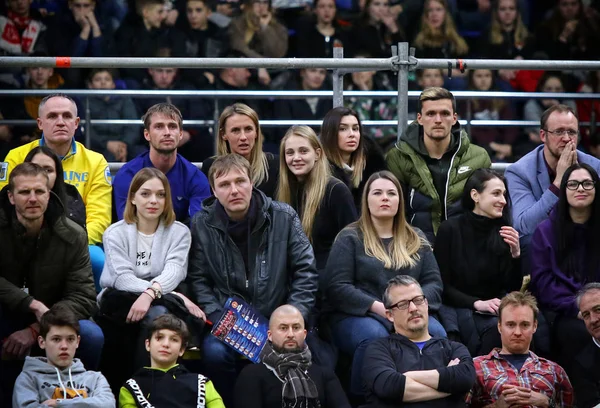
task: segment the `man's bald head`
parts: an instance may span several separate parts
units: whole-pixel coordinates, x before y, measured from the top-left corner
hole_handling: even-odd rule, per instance
[[[272,343],[275,350],[279,352],[300,352],[304,347],[304,342],[307,334],[305,327],[303,316],[297,308],[291,305],[286,305],[279,306],[272,314],[269,323],[268,338]]]

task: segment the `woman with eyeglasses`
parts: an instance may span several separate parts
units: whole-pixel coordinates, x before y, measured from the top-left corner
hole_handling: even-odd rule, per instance
[[[465,184],[462,199],[463,214],[443,222],[438,231],[434,253],[439,266],[444,285],[443,302],[447,305],[455,309],[461,341],[468,347],[472,355],[487,355],[493,348],[502,346],[497,326],[497,313],[501,298],[512,291],[520,289],[522,281],[520,262],[519,234],[511,225],[511,209],[505,178],[491,169],[479,169],[474,171]]]
[[[587,283],[600,281],[600,196],[596,193],[600,185],[598,173],[589,165],[576,163],[569,167],[562,178],[558,203],[547,219],[539,224],[533,236],[531,246],[531,278],[530,289],[537,298],[541,309],[552,324],[558,344],[559,358],[558,363],[567,364],[565,368],[569,373],[568,365],[574,354],[589,337],[583,322],[578,317],[579,312],[576,300],[577,292]]]
[[[367,181],[362,197],[362,213],[358,221],[349,225],[340,232],[333,245],[327,263],[324,282],[325,300],[325,309],[329,314],[329,325],[333,342],[342,353],[353,357],[350,390],[353,395],[363,395],[361,372],[365,350],[369,341],[390,335],[393,326],[386,316],[386,308],[381,300],[389,279],[397,275],[410,275],[419,282],[427,299],[430,311],[429,330],[432,336],[446,336],[445,330],[431,314],[437,311],[441,305],[442,283],[440,272],[431,248],[423,234],[408,224],[405,218],[404,205],[400,184],[394,175],[386,170],[372,174]],[[417,299],[415,303],[422,304],[422,300]],[[406,305],[398,305],[405,310]]]

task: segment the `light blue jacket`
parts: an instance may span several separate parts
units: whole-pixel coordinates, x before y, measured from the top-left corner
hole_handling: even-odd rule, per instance
[[[544,145],[540,145],[515,163],[508,167],[505,173],[512,205],[513,226],[519,233],[521,237],[521,245],[527,245],[538,224],[547,218],[550,212],[558,201],[558,196],[549,190],[551,183],[543,154]],[[600,160],[577,150],[578,162],[588,164],[600,173]]]

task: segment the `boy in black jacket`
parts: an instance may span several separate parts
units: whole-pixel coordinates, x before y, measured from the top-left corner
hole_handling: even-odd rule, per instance
[[[389,408],[409,405],[415,407],[464,407],[464,397],[475,381],[475,368],[471,357],[465,345],[443,338],[431,337],[428,331],[428,303],[418,282],[408,275],[399,275],[389,281],[383,298],[387,316],[394,325],[395,333],[386,338],[374,340],[367,348],[362,372],[368,406]]]
[[[150,352],[151,366],[140,369],[121,389],[119,397],[119,408],[137,408],[152,406],[157,407],[176,406],[181,408],[202,406],[208,408],[225,408],[222,400],[211,381],[202,375],[188,372],[184,367],[177,364],[177,359],[184,354],[190,334],[186,325],[181,319],[169,314],[165,314],[156,318],[150,326],[149,336],[146,340],[146,349]]]

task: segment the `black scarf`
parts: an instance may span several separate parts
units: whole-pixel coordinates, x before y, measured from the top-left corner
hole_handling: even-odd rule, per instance
[[[311,353],[306,344],[301,352],[283,353],[279,353],[273,349],[271,342],[267,342],[261,353],[261,361],[283,381],[282,396],[282,408],[320,408],[321,406],[318,395],[318,391],[315,384],[308,374],[308,369],[311,364]]]

